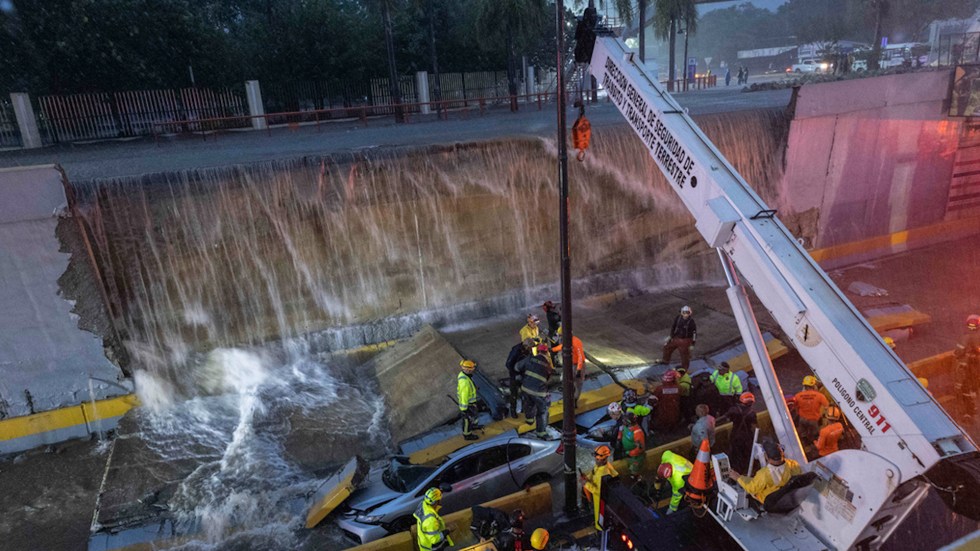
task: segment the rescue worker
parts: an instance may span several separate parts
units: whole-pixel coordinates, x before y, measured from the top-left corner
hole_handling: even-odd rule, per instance
[[[700,443],[704,440],[708,440],[709,446],[713,448],[715,443],[715,432],[716,420],[714,416],[710,415],[709,405],[703,404],[696,405],[696,414],[698,419],[692,427],[691,434],[692,450],[696,456]]]
[[[646,443],[645,435],[639,424],[636,414],[631,411],[624,415],[625,420],[618,433],[618,439],[622,449],[626,455],[626,460],[630,474],[635,476],[639,474],[645,459]]]
[[[840,421],[841,417],[841,411],[839,407],[835,406],[829,406],[824,413],[821,423],[821,427],[818,438],[813,444],[816,449],[818,457],[823,457],[839,450],[838,443],[844,433],[844,429],[843,425]]]
[[[539,319],[535,314],[528,314],[526,321],[526,325],[519,330],[520,338],[522,342],[528,339],[531,339],[538,342],[540,339],[538,323]]]
[[[651,428],[656,431],[668,432],[674,429],[680,421],[680,411],[681,400],[680,389],[677,383],[679,376],[678,372],[674,370],[669,370],[661,376],[661,385],[654,390],[652,394],[656,399],[656,407],[653,412]]]
[[[548,402],[547,384],[551,371],[550,365],[547,353],[527,357],[516,365],[522,379],[522,385],[521,389],[523,396],[522,400],[526,424],[532,424],[536,421],[536,435],[540,437],[547,436]],[[542,344],[540,346],[547,350],[547,346]]]
[[[509,380],[508,385],[509,394],[508,399],[511,418],[517,418],[517,404],[520,391],[520,386],[521,378],[517,366],[520,361],[532,355],[531,350],[534,345],[532,340],[528,339],[512,347],[505,364],[508,371]]]
[[[426,492],[422,500],[413,515],[416,519],[417,535],[417,543],[420,551],[436,551],[445,549],[454,545],[453,541],[449,536],[450,532],[438,512],[441,507],[442,491],[437,488],[430,488]]]
[[[636,390],[628,387],[623,393],[623,397],[620,405],[623,413],[632,411],[637,417],[641,426],[645,433],[649,434],[649,417],[653,410],[649,403],[649,399],[641,403]]]
[[[606,476],[619,477],[618,473],[610,461],[611,449],[605,445],[600,445],[594,450],[595,466],[588,475],[580,471],[580,478],[584,482],[583,491],[587,499],[592,505],[594,516],[594,525],[597,530],[602,531],[603,529],[599,522],[599,497],[601,493],[602,478]]]
[[[960,338],[954,350],[954,356],[957,360],[957,367],[954,378],[955,392],[962,406],[964,415],[971,417],[975,414],[975,403],[977,391],[977,378],[980,374],[978,370],[980,366],[980,333],[978,329],[980,325],[980,315],[971,315],[966,320],[967,330]]]
[[[819,423],[825,409],[830,405],[826,397],[816,389],[817,385],[817,380],[815,376],[810,375],[803,377],[803,390],[795,395],[794,399],[799,419],[797,428],[801,442],[810,442],[817,438],[819,431]]]
[[[457,375],[457,402],[463,419],[462,432],[464,439],[469,440],[476,440],[480,437],[473,433],[473,429],[478,428],[477,423],[478,412],[477,405],[478,396],[472,377],[476,369],[476,363],[470,360],[465,359],[460,361],[461,372]]]
[[[692,316],[692,309],[686,305],[681,308],[680,314],[675,319],[663,349],[662,363],[666,364],[670,362],[673,351],[676,350],[680,353],[681,361],[680,365],[685,371],[689,369],[690,357],[690,352],[696,341],[696,324]]]
[[[802,474],[802,470],[795,460],[784,458],[782,447],[770,440],[765,440],[763,444],[767,461],[767,465],[761,469],[751,478],[741,475],[734,469],[730,470],[729,477],[740,485],[752,497],[765,507],[767,507],[766,498],[787,484],[792,477]]]
[[[546,316],[546,320],[548,324],[548,335],[553,338],[560,333],[559,332],[561,323],[561,316],[555,304],[550,300],[543,303],[542,308],[544,311]]]
[[[613,454],[613,459],[620,459],[624,456],[620,442],[618,439],[619,431],[625,421],[621,407],[620,402],[611,402],[607,407],[607,414],[614,423],[612,426],[594,429],[589,432],[589,436],[596,440],[608,442]]]
[[[677,512],[682,500],[685,483],[685,477],[690,474],[693,469],[693,464],[685,458],[668,450],[662,453],[660,465],[657,472],[658,477],[654,487],[659,490],[664,480],[670,483],[672,492],[667,514],[671,514]]]
[[[574,369],[574,398],[576,408],[585,380],[585,355],[582,341],[577,337],[572,335],[572,361]],[[563,345],[559,340],[559,344],[551,349],[551,353],[560,353],[563,349]],[[560,339],[563,333],[562,328],[559,324],[556,334]]]
[[[751,392],[745,392],[739,398],[739,402],[731,407],[725,415],[732,423],[732,427],[729,440],[728,454],[731,468],[740,472],[747,472],[750,464],[755,431],[757,424],[756,414],[753,410],[755,398]]]
[[[694,402],[691,397],[692,391],[692,379],[686,369],[678,368],[677,370],[679,377],[677,382],[680,396],[680,409],[682,419],[687,423],[694,415]]]
[[[711,373],[710,380],[715,386],[720,396],[718,406],[715,411],[725,411],[730,407],[735,404],[739,396],[742,394],[743,390],[740,378],[731,371],[730,366],[727,362],[723,361],[716,370]]]

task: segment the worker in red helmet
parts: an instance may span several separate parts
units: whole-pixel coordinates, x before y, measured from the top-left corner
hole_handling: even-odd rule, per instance
[[[955,381],[955,393],[963,411],[964,415],[972,417],[975,413],[975,402],[977,394],[977,379],[980,375],[980,330],[980,315],[969,315],[966,321],[966,330],[960,338],[954,351],[954,355],[957,360],[957,367],[954,377]]]
[[[727,452],[731,467],[740,472],[747,472],[751,457],[755,429],[757,425],[756,413],[754,411],[755,398],[752,392],[745,392],[740,395],[737,403],[729,408],[725,415],[732,423],[732,428],[729,439],[729,447]]]
[[[693,471],[693,464],[685,458],[668,450],[663,452],[661,459],[661,463],[657,470],[658,475],[655,484],[655,488],[659,490],[663,481],[668,481],[671,486],[671,498],[667,512],[668,515],[677,512],[682,500],[686,480],[684,479]]]
[[[668,432],[672,431],[679,424],[681,413],[681,392],[678,382],[680,375],[676,370],[669,370],[661,376],[661,384],[653,390],[652,394],[656,399],[651,424],[651,429],[655,431]]]

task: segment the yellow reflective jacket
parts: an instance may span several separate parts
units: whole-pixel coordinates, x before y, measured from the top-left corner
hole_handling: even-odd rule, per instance
[[[768,465],[760,470],[750,479],[745,476],[739,478],[738,483],[751,495],[761,502],[764,502],[767,496],[784,486],[794,476],[802,474],[802,470],[797,462],[791,459],[785,459],[783,467],[778,480],[775,480],[773,475],[772,466]]]
[[[417,537],[418,548],[422,551],[431,551],[445,540],[449,546],[454,545],[452,541],[444,532],[446,528],[444,521],[438,514],[436,508],[428,504],[423,500],[413,515],[416,519]]]
[[[521,343],[529,339],[533,340],[538,338],[540,333],[539,327],[535,326],[525,325],[520,329],[520,333]]]
[[[601,489],[601,481],[604,476],[618,477],[618,473],[610,460],[604,465],[597,465],[590,474],[584,485],[587,494],[592,503],[594,516],[594,525],[597,530],[602,531],[603,529],[599,522],[599,508]]]
[[[477,391],[471,377],[461,371],[457,378],[457,399],[460,410],[465,410],[469,407],[475,405],[477,401]]]

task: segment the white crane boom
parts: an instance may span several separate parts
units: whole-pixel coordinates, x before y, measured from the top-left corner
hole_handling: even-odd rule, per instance
[[[822,473],[829,495],[801,507],[805,524],[826,545],[840,549],[864,544],[873,547],[884,540],[924,494],[924,477],[937,486],[959,495],[959,508],[978,509],[976,502],[964,505],[964,496],[978,496],[978,457],[976,445],[952,420],[784,226],[675,101],[617,37],[598,36],[591,57],[591,71],[628,122],[691,214],[701,235],[731,261],[818,377],[822,380],[862,439],[862,451],[840,452],[809,467]],[[792,456],[805,461],[765,349],[761,342],[748,301],[729,294],[779,438]],[[726,263],[725,269],[735,290],[739,285]]]

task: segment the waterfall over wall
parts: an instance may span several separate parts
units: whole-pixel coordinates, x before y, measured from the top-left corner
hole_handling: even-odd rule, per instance
[[[556,160],[554,143],[535,139],[518,139],[403,152],[319,157],[76,184],[79,206],[89,229],[114,307],[122,321],[136,362],[180,363],[192,350],[251,343],[428,314],[426,322],[499,314],[556,293],[558,259]],[[570,162],[572,271],[581,292],[599,292],[605,287],[677,285],[716,277],[713,258],[697,260],[705,250],[686,212],[635,137],[624,128],[597,131],[585,163]],[[780,110],[701,116],[701,127],[767,200],[777,202],[787,122]],[[397,323],[387,329],[390,339],[407,336]],[[379,335],[364,333],[365,343]]]

